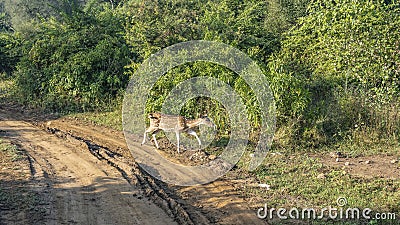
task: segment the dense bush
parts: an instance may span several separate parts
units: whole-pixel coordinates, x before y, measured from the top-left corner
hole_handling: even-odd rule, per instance
[[[11,24],[10,17],[5,8],[4,3],[0,1],[0,32],[3,32],[8,31],[12,29]]]
[[[5,73],[8,77],[13,72],[17,63],[19,58],[19,54],[17,50],[16,49],[19,44],[19,39],[8,32],[0,32],[0,74]]]
[[[256,61],[266,75],[274,94],[277,108],[278,136],[282,134],[290,140],[314,146],[348,137],[355,131],[376,132],[381,136],[399,135],[400,65],[400,5],[397,1],[359,0],[291,0],[241,1],[237,0],[199,1],[169,0],[127,0],[113,1],[95,0],[87,2],[74,0],[53,0],[43,8],[37,7],[40,1],[17,0],[24,10],[14,10],[9,3],[9,15],[0,6],[0,47],[1,72],[14,72],[18,96],[23,102],[39,105],[54,110],[83,110],[98,109],[117,98],[124,90],[130,77],[144,60],[161,49],[183,41],[198,40],[208,40],[226,43],[243,51]],[[152,90],[146,111],[160,111],[163,102],[172,88],[180,82],[194,76],[211,76],[228,83],[243,99],[248,111],[248,115],[254,128],[260,126],[259,107],[253,92],[237,74],[221,66],[203,62],[196,62],[183,65],[171,70],[160,79]],[[221,127],[228,127],[228,119],[224,108],[218,102],[205,98],[190,100],[181,111],[182,115],[191,116],[207,111]]]
[[[10,18],[9,14],[6,11],[3,2],[0,2],[0,74],[4,73],[8,75],[14,70],[16,63],[18,59],[18,55],[15,49],[18,43],[18,38],[12,34],[12,30]]]
[[[387,3],[380,1],[364,1],[344,0],[338,1],[316,0],[309,6],[309,14],[298,21],[298,25],[287,33],[287,37],[282,43],[283,47],[279,54],[275,55],[269,65],[273,76],[272,80],[278,79],[279,86],[286,87],[275,93],[281,114],[281,120],[290,117],[294,114],[301,119],[301,132],[305,137],[299,136],[300,140],[310,138],[306,133],[311,130],[314,136],[322,135],[329,138],[341,136],[351,129],[363,127],[376,128],[387,134],[392,134],[399,131],[399,125],[398,111],[400,87],[399,73],[400,59],[400,18],[398,2]]]
[[[128,64],[130,53],[122,35],[123,31],[122,22],[106,4],[99,5],[87,5],[85,10],[75,6],[70,13],[64,14],[61,20],[52,18],[37,24],[35,35],[23,43],[23,56],[18,65],[15,74],[20,97],[26,102],[39,104],[54,110],[85,110],[98,108],[115,99],[125,86],[129,78],[123,71],[124,66]]]
[[[127,16],[126,33],[127,42],[136,56],[130,67],[133,73],[139,64],[151,54],[161,49],[180,42],[192,40],[208,40],[222,42],[233,46],[245,52],[258,63],[265,71],[267,60],[272,52],[279,50],[281,33],[290,26],[288,19],[281,12],[282,8],[277,1],[238,1],[232,0],[210,1],[142,1],[132,0],[126,2],[121,10],[122,15]],[[174,86],[185,79],[195,76],[210,76],[218,78],[232,86],[235,90],[244,100],[252,125],[256,127],[260,124],[259,109],[258,104],[252,91],[238,75],[227,69],[210,63],[191,63],[169,71],[161,81],[157,83],[148,103],[148,111],[160,110],[163,100]],[[213,101],[200,98],[191,101],[182,109],[181,113],[188,116],[195,114],[200,114],[207,110],[220,126],[224,127],[227,122],[227,116],[222,106]]]

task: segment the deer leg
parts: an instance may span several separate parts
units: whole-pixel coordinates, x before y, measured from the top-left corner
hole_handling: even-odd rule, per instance
[[[156,139],[156,133],[153,133],[152,136],[157,149],[159,149],[159,147],[158,143]]]
[[[142,142],[141,145],[142,145],[146,142],[147,134],[148,133],[153,133],[153,135],[155,134],[158,129],[159,128],[150,127],[146,129],[144,133],[144,137]]]
[[[179,155],[180,152],[180,139],[179,132],[176,132],[177,144],[177,149]]]
[[[146,142],[147,134],[147,133],[145,130],[143,140],[141,144],[142,145]]]
[[[201,142],[201,141],[198,136],[196,132],[192,130],[188,130],[187,133],[196,137],[196,138],[198,142],[200,147],[202,145]]]

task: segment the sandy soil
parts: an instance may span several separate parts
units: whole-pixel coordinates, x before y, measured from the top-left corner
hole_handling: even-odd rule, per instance
[[[27,152],[29,159],[32,178],[46,203],[46,214],[43,222],[47,224],[178,224],[160,208],[147,198],[139,198],[135,197],[140,193],[140,189],[131,184],[121,176],[121,172],[104,162],[100,161],[93,156],[82,142],[65,139],[61,139],[28,123],[10,118],[7,114],[0,113],[0,128],[6,138],[17,144]],[[21,221],[22,224],[30,221]]]
[[[13,210],[3,211],[0,215],[0,224],[180,224],[264,224],[265,222],[257,218],[254,210],[250,209],[232,182],[223,178],[215,182],[205,185],[189,187],[182,187],[169,185],[154,179],[138,167],[126,145],[123,134],[120,132],[71,119],[60,119],[47,115],[24,113],[16,107],[4,106],[0,108],[0,137],[10,141],[24,150],[27,157],[25,169],[29,171],[28,185],[38,193],[43,211],[35,216],[29,213],[17,219]],[[5,182],[1,176],[0,181]]]

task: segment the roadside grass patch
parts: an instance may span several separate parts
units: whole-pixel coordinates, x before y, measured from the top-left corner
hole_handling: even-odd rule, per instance
[[[74,119],[79,119],[88,122],[90,122],[96,125],[104,126],[109,127],[113,129],[121,131],[122,129],[122,118],[121,111],[118,107],[118,109],[112,111],[100,112],[93,112],[73,113],[66,116],[66,117]]]
[[[289,155],[281,155],[269,156],[265,161],[265,163],[252,173],[257,179],[259,183],[264,183],[269,185],[270,189],[265,189],[257,187],[246,187],[244,192],[248,199],[258,199],[250,204],[255,208],[259,208],[266,204],[271,208],[282,208],[289,209],[294,207],[299,209],[304,208],[308,208],[321,209],[325,207],[334,207],[339,208],[337,201],[338,198],[346,198],[347,202],[343,208],[352,208],[356,207],[360,209],[369,208],[374,212],[390,212],[399,215],[400,209],[400,180],[394,179],[375,178],[371,179],[353,176],[342,169],[335,168],[331,168],[322,164],[319,160],[300,153],[296,153]],[[336,224],[354,224],[341,222]],[[395,223],[383,223],[386,224],[397,224]],[[306,223],[309,224],[319,224],[317,223]],[[382,224],[381,221],[376,224]]]

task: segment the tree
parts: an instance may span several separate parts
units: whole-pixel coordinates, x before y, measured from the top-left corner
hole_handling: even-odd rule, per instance
[[[5,8],[4,3],[3,1],[0,1],[0,32],[7,32],[11,30],[11,24],[10,17]]]
[[[129,65],[131,74],[143,60],[161,49],[180,42],[192,40],[208,40],[222,42],[233,46],[245,52],[252,58],[258,62],[261,67],[265,69],[269,57],[271,53],[279,50],[281,34],[291,26],[286,17],[281,12],[282,8],[278,1],[274,0],[258,1],[251,0],[243,1],[236,0],[202,1],[165,0],[157,1],[130,0],[125,2],[120,12],[128,19],[125,28],[127,41],[135,55],[133,63]],[[162,80],[154,88],[154,95],[150,96],[149,111],[160,110],[162,101],[167,95],[169,90],[181,81],[194,76],[211,76],[223,80],[233,87],[241,96],[244,100],[248,109],[248,113],[254,126],[259,125],[260,119],[258,115],[259,109],[254,95],[250,88],[238,75],[227,69],[210,63],[191,63],[169,71]],[[221,117],[223,109],[216,107],[216,102],[207,102],[200,99],[195,99],[182,109],[182,113],[195,114],[201,113],[204,109],[196,109],[196,101],[202,101],[202,105],[209,105],[208,113],[215,114],[213,118],[220,118],[219,124],[227,122]]]
[[[340,0],[336,1],[324,0],[316,0],[310,5],[308,15],[300,19],[298,25],[286,34],[280,53],[273,57],[269,66],[273,77],[286,79],[287,86],[300,87],[299,96],[281,94],[283,101],[281,113],[288,116],[294,111],[296,115],[305,118],[309,127],[316,127],[324,135],[336,135],[357,125],[371,126],[381,129],[382,120],[385,127],[395,127],[398,122],[393,118],[388,118],[384,109],[399,102],[400,88],[399,71],[400,63],[400,15],[399,11],[400,5],[397,1],[385,2],[374,0],[365,1],[357,0]],[[310,99],[306,101],[301,100],[303,107],[299,110],[284,106],[296,104],[300,99]]]
[[[56,110],[91,110],[105,105],[117,97],[125,86],[129,78],[124,72],[124,66],[129,63],[130,53],[122,35],[122,21],[107,4],[90,4],[85,8],[79,6],[71,7],[72,11],[62,12],[62,18],[58,19],[54,17],[42,21],[36,25],[37,33],[31,38],[25,40],[22,47],[24,51],[16,72],[16,82],[22,99],[27,102],[34,103]]]
[[[4,3],[0,0],[0,73],[5,73],[9,75],[14,70],[16,63],[18,59],[18,53],[14,50],[18,43],[17,38],[12,33],[13,30],[11,26],[10,15],[5,11]]]

